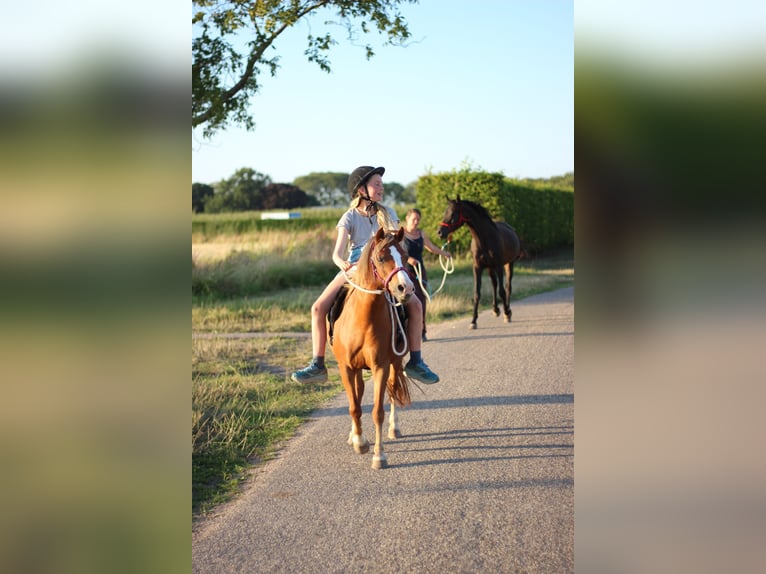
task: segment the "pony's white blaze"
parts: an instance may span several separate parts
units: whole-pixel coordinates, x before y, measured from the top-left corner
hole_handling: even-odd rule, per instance
[[[403,270],[399,270],[396,275],[400,284],[404,285],[406,293],[410,293],[414,292],[414,286],[407,272]],[[404,267],[400,252],[392,246],[390,249],[390,252],[395,262],[397,267],[403,268]]]

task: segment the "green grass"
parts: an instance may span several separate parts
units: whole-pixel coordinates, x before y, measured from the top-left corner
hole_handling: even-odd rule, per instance
[[[192,324],[195,331],[212,333],[310,331],[310,306],[334,274],[311,275],[304,266],[295,273],[301,273],[301,281],[286,281],[273,289],[223,297],[214,293],[192,295]],[[517,263],[515,267],[511,302],[538,293],[573,284],[574,278],[573,255],[570,250],[555,255]],[[447,276],[443,288],[427,306],[427,323],[436,323],[470,314],[472,310],[473,284],[472,264],[469,258],[463,258],[456,262],[454,273]],[[435,291],[442,282],[443,272],[435,260],[427,264],[431,290]],[[491,282],[485,271],[482,281],[482,295],[480,310],[488,308],[491,303]]]
[[[298,359],[305,360],[305,341],[280,336],[246,340],[214,339],[194,339],[192,359],[192,510],[194,514],[204,513],[215,505],[228,499],[236,493],[247,469],[254,464],[270,459],[280,444],[291,436],[308,415],[325,401],[339,392],[341,388],[337,381],[318,385],[300,385],[291,382],[284,374]]]

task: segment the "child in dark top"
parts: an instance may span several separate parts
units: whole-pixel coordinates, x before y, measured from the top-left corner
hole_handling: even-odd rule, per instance
[[[423,287],[427,288],[427,278],[425,266],[423,260],[423,252],[424,246],[429,252],[449,258],[451,253],[438,247],[430,240],[425,232],[418,227],[422,216],[416,207],[407,212],[405,222],[404,246],[408,255],[407,266],[412,276],[416,278],[415,283],[415,292],[421,302],[423,314],[423,321],[422,340],[426,342],[426,309],[427,299],[416,276],[418,272],[418,263]]]

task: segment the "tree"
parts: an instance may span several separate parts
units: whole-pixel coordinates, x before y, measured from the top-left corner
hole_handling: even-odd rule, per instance
[[[288,184],[276,183],[271,183],[265,187],[262,197],[261,209],[288,209],[318,205],[318,201],[313,196],[309,195],[297,186]]]
[[[415,198],[414,191],[409,187],[406,188],[399,183],[395,182],[390,182],[388,183],[384,183],[384,201],[397,204],[415,203]]]
[[[293,183],[317,199],[318,203],[323,206],[330,207],[334,207],[347,206],[351,198],[348,193],[347,186],[349,174],[344,172],[311,172],[310,174],[296,178]]]
[[[204,205],[207,198],[214,196],[214,189],[209,185],[201,183],[193,183],[192,188],[192,207],[193,213],[199,213],[204,211]]]
[[[193,0],[192,81],[192,127],[203,126],[203,137],[208,138],[231,122],[252,130],[254,122],[248,109],[248,101],[259,89],[258,75],[264,67],[275,77],[278,66],[278,56],[267,57],[266,52],[283,32],[303,18],[326,9],[332,11],[353,41],[357,30],[367,35],[373,29],[389,38],[383,45],[402,44],[410,35],[407,24],[397,10],[400,3],[418,3],[416,0],[229,0]],[[330,72],[329,49],[338,42],[328,32],[315,36],[309,33],[305,52],[310,62],[315,62],[323,71]],[[367,60],[375,54],[368,43],[365,47]],[[245,36],[252,39],[244,43]]]
[[[211,213],[254,210],[262,209],[263,194],[265,188],[272,182],[269,177],[250,168],[241,168],[231,177],[214,184],[215,194],[205,202],[205,211]]]

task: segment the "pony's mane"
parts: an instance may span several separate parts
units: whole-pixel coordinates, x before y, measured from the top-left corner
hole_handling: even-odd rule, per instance
[[[460,203],[466,205],[475,211],[477,215],[486,219],[491,222],[494,220],[486,208],[479,204],[470,200],[460,200]]]
[[[380,245],[384,247],[394,242],[394,236],[392,232],[387,232],[383,239],[378,244],[374,236],[367,242],[362,251],[358,261],[357,268],[354,275],[355,281],[365,288],[375,284],[375,280],[372,269],[371,256],[373,249]]]
[[[371,251],[375,242],[375,238],[373,236],[365,245],[357,262],[357,267],[354,276],[355,281],[364,287],[370,286],[374,280],[372,272],[372,267],[370,263],[370,257]]]

